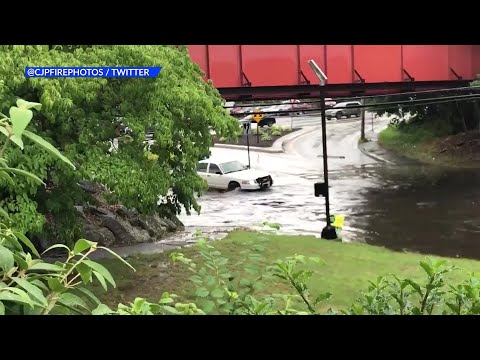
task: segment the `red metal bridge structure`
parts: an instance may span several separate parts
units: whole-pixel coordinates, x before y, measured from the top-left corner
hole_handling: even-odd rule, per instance
[[[205,74],[205,80],[210,79],[226,100],[279,99],[297,97],[318,97],[319,81],[307,63],[312,58],[329,78],[324,89],[328,96],[377,95],[398,92],[450,88],[467,86],[480,72],[480,45],[189,45],[188,49],[193,62],[197,63]]]

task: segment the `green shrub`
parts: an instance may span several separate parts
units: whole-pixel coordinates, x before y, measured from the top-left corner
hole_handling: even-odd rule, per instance
[[[263,133],[261,136],[261,140],[266,141],[268,141],[272,139],[269,133],[267,132]]]
[[[278,136],[282,135],[282,130],[280,129],[272,129],[271,131],[271,135],[274,136]]]

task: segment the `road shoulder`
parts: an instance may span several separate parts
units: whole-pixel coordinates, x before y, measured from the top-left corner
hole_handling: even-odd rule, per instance
[[[383,162],[385,163],[392,164],[396,163],[394,154],[389,151],[385,149],[379,144],[378,139],[378,133],[374,131],[368,131],[365,135],[368,141],[364,142],[359,141],[358,146],[359,150],[365,155],[377,161]]]

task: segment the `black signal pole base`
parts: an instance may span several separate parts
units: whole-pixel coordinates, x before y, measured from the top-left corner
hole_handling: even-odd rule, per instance
[[[337,235],[335,228],[336,227],[330,226],[332,225],[328,225],[324,228],[323,229],[321,235],[322,239],[333,240],[338,238]]]

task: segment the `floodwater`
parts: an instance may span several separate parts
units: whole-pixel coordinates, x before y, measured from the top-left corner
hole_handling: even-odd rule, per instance
[[[480,187],[480,170],[455,170],[439,168],[400,160],[395,164],[388,164],[371,159],[360,152],[357,147],[359,124],[354,122],[329,124],[327,131],[328,139],[331,213],[346,215],[342,236],[347,241],[361,242],[388,247],[392,249],[455,257],[480,258]],[[202,206],[201,214],[180,217],[189,230],[199,229],[208,233],[215,229],[233,226],[252,227],[265,220],[282,224],[281,232],[289,234],[312,234],[318,236],[325,225],[325,200],[314,196],[314,182],[322,181],[321,132],[317,129],[291,142],[285,154],[251,153],[252,168],[268,171],[273,176],[275,183],[271,189],[253,192],[237,191],[225,193],[210,191],[199,199]],[[217,158],[246,160],[246,151],[239,150],[212,148],[212,155]],[[378,128],[383,127],[386,123],[378,123]]]

